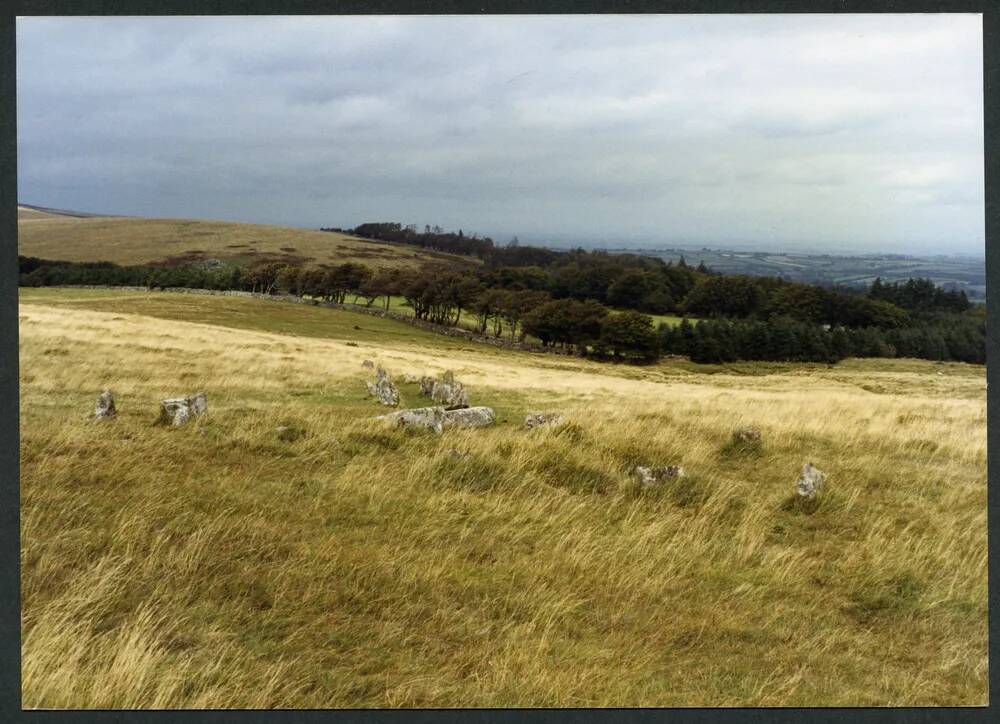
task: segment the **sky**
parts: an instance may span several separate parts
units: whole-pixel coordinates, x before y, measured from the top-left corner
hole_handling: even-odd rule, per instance
[[[982,16],[973,14],[861,15],[514,16],[207,18],[20,18],[17,23],[18,195],[22,203],[93,212],[348,228],[370,220],[425,224],[526,243],[594,246],[750,248],[800,251],[984,254]]]

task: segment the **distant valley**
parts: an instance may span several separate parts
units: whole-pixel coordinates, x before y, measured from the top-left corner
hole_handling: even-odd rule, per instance
[[[878,276],[885,282],[905,281],[910,278],[929,278],[940,286],[965,291],[970,300],[984,301],[986,293],[985,259],[962,256],[916,256],[893,254],[873,254],[846,256],[789,252],[783,253],[755,251],[664,249],[637,249],[621,248],[607,250],[613,253],[627,253],[644,254],[678,262],[683,256],[686,263],[696,266],[702,262],[711,269],[726,274],[745,274],[757,276],[778,276],[790,281],[851,286],[869,285]]]

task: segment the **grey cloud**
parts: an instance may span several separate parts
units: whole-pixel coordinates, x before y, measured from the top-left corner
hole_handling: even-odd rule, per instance
[[[571,243],[748,243],[763,246],[846,244],[858,249],[983,253],[981,22],[977,15],[799,16],[720,16],[149,18],[30,18],[18,20],[19,198],[29,203],[132,214],[197,216],[310,226],[351,225],[375,219],[438,224],[506,238]]]

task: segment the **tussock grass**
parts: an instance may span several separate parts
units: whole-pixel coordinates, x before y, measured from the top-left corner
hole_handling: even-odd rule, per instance
[[[320,334],[323,323],[350,329],[353,316],[310,309],[303,336],[267,331],[268,319],[240,323],[238,312],[283,315],[278,306],[204,297],[182,322],[162,294],[132,313],[105,298],[61,304],[25,294],[21,310],[23,700],[25,707],[276,707],[978,705],[987,699],[986,495],[985,380],[982,368],[906,361],[850,361],[835,367],[721,368],[707,376],[673,361],[639,370],[492,349],[436,346],[437,337],[360,336],[356,348]],[[484,430],[394,430],[370,419],[384,410],[364,395],[365,357],[386,365],[394,375],[455,369],[477,402],[497,407],[499,424]],[[210,413],[180,430],[153,426],[159,398],[206,390]],[[635,464],[682,464],[689,476],[661,490],[641,490],[630,476]],[[828,492],[809,508],[794,500],[794,481],[806,460],[828,472]],[[722,454],[736,426],[760,426],[765,442],[754,454]],[[108,384],[116,391],[120,418],[100,425],[86,421],[97,393]],[[526,410],[560,409],[569,419],[561,426],[520,429]],[[405,406],[423,405],[413,385],[402,385]],[[860,386],[874,381],[887,391],[875,395]],[[282,440],[278,425],[300,432]]]

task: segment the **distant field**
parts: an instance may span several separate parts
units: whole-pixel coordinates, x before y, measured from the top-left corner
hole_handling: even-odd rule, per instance
[[[760,276],[779,276],[791,281],[851,285],[870,284],[877,276],[888,282],[904,281],[909,278],[926,277],[941,285],[953,285],[964,290],[971,299],[983,299],[986,292],[985,259],[950,257],[911,257],[896,255],[843,256],[800,253],[785,254],[747,251],[654,249],[638,250],[619,249],[654,256],[676,263],[682,256],[693,267],[703,262],[710,268],[723,274],[744,274]]]
[[[18,250],[21,255],[70,261],[108,261],[124,265],[152,263],[178,263],[212,259],[220,259],[243,265],[257,260],[299,263],[311,266],[357,261],[376,268],[420,266],[429,263],[449,263],[468,266],[478,263],[470,258],[368,240],[337,233],[276,226],[217,221],[98,216],[85,218],[55,214],[19,206]]]

